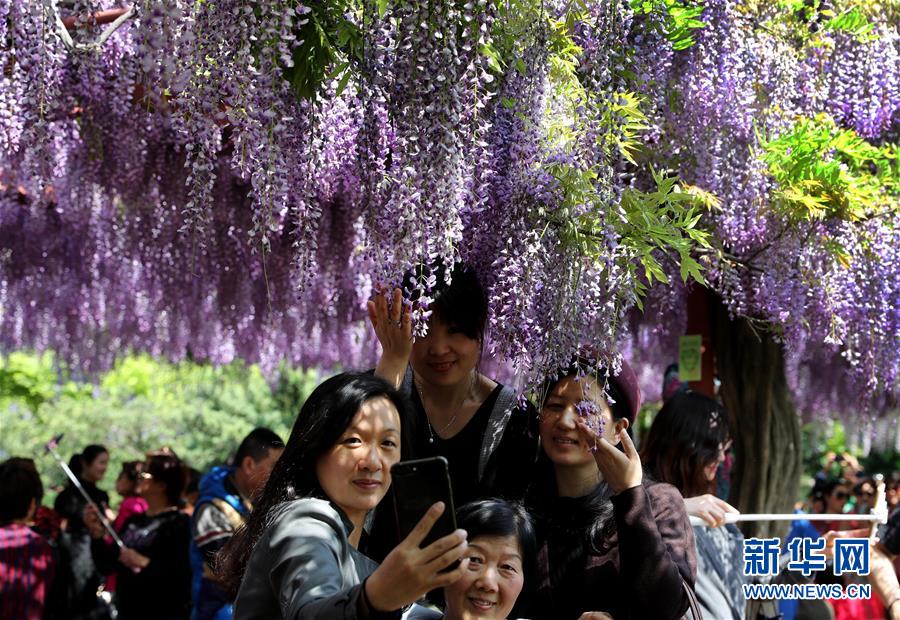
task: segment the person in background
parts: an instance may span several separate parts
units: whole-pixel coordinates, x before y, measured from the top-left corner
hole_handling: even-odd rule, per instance
[[[892,472],[887,478],[885,486],[886,497],[889,513],[893,513],[900,504],[900,472]]]
[[[215,555],[245,521],[253,506],[253,500],[264,487],[275,464],[284,450],[284,442],[275,432],[266,428],[256,428],[242,440],[233,459],[233,466],[215,466],[200,480],[199,493],[192,520],[191,564],[193,573],[192,594],[194,609],[192,616],[195,620],[226,620],[232,617],[231,600],[215,580],[213,573]]]
[[[122,464],[122,468],[116,482],[116,492],[123,498],[113,524],[114,529],[119,532],[127,519],[134,514],[145,512],[147,508],[147,502],[138,493],[139,477],[144,464],[142,461],[129,461]]]
[[[132,515],[124,524],[121,535],[125,547],[121,549],[105,538],[105,533],[95,507],[89,505],[85,512],[85,520],[92,538],[92,552],[99,568],[105,573],[117,572],[116,602],[120,620],[188,620],[190,613],[190,595],[191,577],[189,555],[190,531],[190,518],[178,510],[186,480],[186,468],[180,459],[169,449],[148,454],[141,476],[138,492],[147,502],[147,511]]]
[[[876,492],[874,480],[870,477],[865,477],[853,487],[853,494],[855,498],[855,508],[854,512],[858,514],[869,514],[874,506]]]
[[[105,580],[95,566],[91,552],[91,538],[83,520],[86,501],[74,484],[70,482],[56,498],[54,509],[66,523],[60,539],[61,566],[59,578],[67,582],[66,605],[70,620],[98,620],[109,616],[108,606],[98,593]],[[74,461],[81,466],[73,471],[87,494],[106,514],[110,521],[115,517],[109,510],[109,495],[97,486],[105,477],[109,462],[109,454],[105,446],[94,444],[86,447]]]
[[[187,471],[187,483],[183,495],[181,505],[181,511],[190,517],[192,517],[200,496],[200,481],[202,477],[202,472],[195,468],[189,467]]]
[[[584,376],[583,369],[592,367],[590,361],[578,361],[556,378],[545,381],[540,422],[540,435],[543,452],[536,479],[526,498],[526,505],[535,520],[539,543],[538,579],[534,617],[576,619],[589,612],[606,612],[616,618],[652,618],[660,620],[680,618],[689,607],[696,566],[694,537],[681,495],[673,486],[644,477],[640,459],[627,431],[640,408],[640,395],[635,374],[625,362],[617,375],[603,371]]]
[[[520,616],[517,612],[527,606],[523,600],[534,588],[537,545],[533,523],[528,513],[520,504],[493,499],[471,502],[458,509],[456,515],[457,525],[468,533],[467,553],[468,566],[461,579],[443,588],[444,613],[415,604],[404,616],[404,620],[466,620],[472,618],[499,620]]]
[[[813,491],[814,508],[812,512],[820,514],[842,514],[850,496],[850,488],[848,483],[844,478],[827,480],[820,485],[817,481]],[[821,536],[832,530],[841,530],[852,529],[857,526],[853,522],[839,521],[817,521],[812,522]]]
[[[879,529],[879,539],[872,549],[872,554],[870,558],[870,569],[869,580],[878,597],[884,605],[887,617],[891,620],[900,620],[900,584],[894,566],[900,554],[900,511],[895,511],[890,517],[887,524]],[[868,535],[866,530],[858,533],[847,533],[851,535]],[[839,537],[844,532],[836,534]]]
[[[709,493],[715,486],[716,473],[731,443],[727,413],[717,401],[702,394],[687,390],[673,395],[655,417],[641,450],[644,466],[657,481],[673,484],[685,499],[689,515],[698,513],[687,502],[709,502],[709,518],[704,517],[709,525],[693,527],[697,556],[697,574],[695,589],[704,618],[743,620],[746,604],[742,588],[747,579],[743,574],[743,536],[735,526],[724,522],[725,512],[738,512],[725,502],[715,503]]]
[[[113,523],[113,529],[120,534],[125,523],[129,516],[147,511],[147,502],[137,494],[137,488],[139,481],[139,476],[143,466],[143,461],[129,461],[122,464],[122,468],[116,480],[116,492],[123,498]],[[116,591],[116,573],[111,573],[106,580],[106,590],[111,593]]]
[[[11,458],[0,464],[0,620],[43,620],[45,616],[45,605],[54,575],[53,551],[45,539],[29,527],[43,496],[43,486],[32,460],[21,458]]]

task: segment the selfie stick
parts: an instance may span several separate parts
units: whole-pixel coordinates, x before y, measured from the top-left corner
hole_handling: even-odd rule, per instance
[[[104,515],[103,510],[87,493],[78,479],[69,467],[67,463],[62,459],[56,450],[64,434],[60,434],[49,441],[45,446],[46,451],[52,455],[69,479],[80,492],[83,498],[90,504],[97,508],[97,513],[102,524],[107,532],[120,549],[126,547]]]

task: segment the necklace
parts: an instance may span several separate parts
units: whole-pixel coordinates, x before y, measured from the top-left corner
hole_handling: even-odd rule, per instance
[[[414,382],[416,386],[425,415],[429,434],[429,444],[433,444],[435,440],[435,433],[439,436],[443,435],[447,430],[453,426],[467,397],[470,396],[473,390],[475,379],[474,371],[470,376],[469,386],[463,394],[462,398],[454,409],[455,413],[451,418],[448,423],[437,431],[434,430],[427,409],[425,405],[424,392],[419,378],[414,375]]]

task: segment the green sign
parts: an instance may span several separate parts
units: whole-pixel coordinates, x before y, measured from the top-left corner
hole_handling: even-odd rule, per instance
[[[702,337],[699,335],[686,335],[679,338],[679,358],[678,367],[679,379],[682,381],[700,381],[702,378],[702,353],[701,349],[702,343]]]

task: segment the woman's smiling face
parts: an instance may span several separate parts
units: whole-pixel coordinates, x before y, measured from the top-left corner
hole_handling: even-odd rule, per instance
[[[444,588],[446,608],[445,619],[450,620],[501,619],[507,618],[523,588],[524,580],[522,550],[515,536],[479,536],[468,542],[468,568],[461,579]]]
[[[417,339],[413,344],[410,359],[410,363],[414,370],[427,384],[445,386],[456,385],[467,380],[477,365],[481,354],[481,343],[462,332],[458,327],[445,323],[436,313],[429,321],[428,332],[425,337]]]
[[[389,399],[381,396],[365,402],[334,446],[318,459],[316,470],[319,483],[328,498],[340,507],[352,520],[362,517],[377,505],[389,489],[391,482],[390,467],[400,460],[400,420],[398,411]]]
[[[549,459],[557,465],[575,466],[594,463],[594,458],[575,423],[582,418],[588,426],[600,431],[602,436],[615,445],[618,441],[616,435],[619,425],[614,423],[611,410],[607,402],[603,389],[588,377],[577,379],[573,376],[567,376],[560,380],[551,390],[546,399],[542,408],[539,427],[542,446]]]

